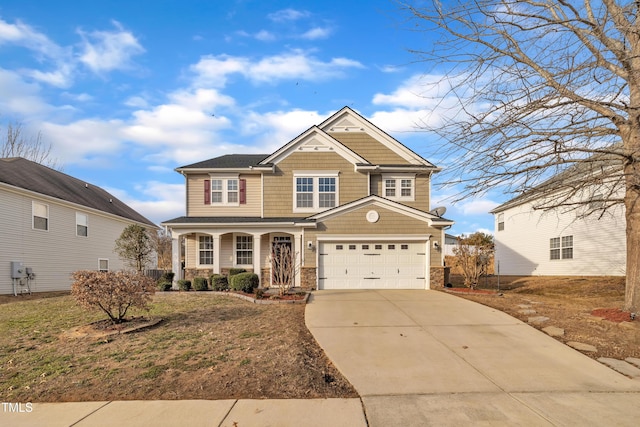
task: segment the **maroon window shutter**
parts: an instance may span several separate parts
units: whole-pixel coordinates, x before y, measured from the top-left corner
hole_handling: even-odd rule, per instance
[[[246,204],[246,179],[240,179],[239,182],[239,196],[240,204]]]
[[[204,202],[206,205],[210,204],[211,199],[211,195],[210,180],[205,180],[204,183]]]

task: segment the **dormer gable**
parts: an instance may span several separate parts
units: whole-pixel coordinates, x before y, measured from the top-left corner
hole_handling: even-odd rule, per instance
[[[313,126],[279,149],[270,156],[260,162],[261,165],[276,164],[280,162],[292,154],[298,152],[334,152],[344,158],[355,166],[359,164],[368,164],[367,160],[360,156],[316,126]]]

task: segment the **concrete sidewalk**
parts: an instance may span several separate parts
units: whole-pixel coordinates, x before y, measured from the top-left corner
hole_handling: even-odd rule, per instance
[[[29,412],[26,404],[21,405],[22,412],[6,412],[0,406],[0,426],[23,427],[128,427],[132,426],[167,427],[187,426],[198,427],[296,426],[312,426],[323,427],[328,426],[363,427],[367,425],[360,399],[312,399],[308,400],[226,400],[208,401],[198,400],[176,401],[129,401],[107,402],[41,403],[34,403]]]
[[[516,319],[496,310],[444,293],[431,291],[315,291],[306,311],[306,324],[327,355],[361,394],[369,426],[525,425],[530,426],[595,425],[637,426],[640,422],[640,381],[627,378]]]

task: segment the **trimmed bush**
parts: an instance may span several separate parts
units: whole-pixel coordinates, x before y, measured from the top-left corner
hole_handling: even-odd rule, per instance
[[[164,281],[160,281],[158,284],[158,289],[161,291],[171,291],[172,289],[172,283],[170,282]]]
[[[179,289],[182,291],[190,291],[191,289],[191,281],[183,279],[182,279],[178,281],[178,283]]]
[[[210,277],[210,282],[213,290],[216,291],[225,291],[229,289],[229,285],[227,277],[225,275],[215,274]]]
[[[247,293],[252,293],[254,289],[258,287],[259,283],[259,278],[257,274],[245,272],[246,273],[240,273],[230,277],[230,286],[232,290],[241,291]]]
[[[159,280],[160,283],[167,282],[172,283],[174,279],[175,275],[175,273],[168,271],[169,272],[164,272],[161,276]]]
[[[242,268],[231,268],[229,271],[229,278],[238,274],[247,272],[246,269]]]
[[[193,282],[194,288],[197,291],[207,291],[208,289],[208,283],[206,278],[202,277],[195,277]]]

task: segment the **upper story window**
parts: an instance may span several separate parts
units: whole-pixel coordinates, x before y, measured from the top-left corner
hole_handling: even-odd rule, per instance
[[[503,213],[499,213],[497,216],[497,230],[499,231],[503,231],[504,229],[504,215]]]
[[[246,203],[246,180],[235,177],[215,177],[209,180],[205,180],[204,185],[205,194],[204,203],[208,205],[229,205],[234,206]]]
[[[49,230],[49,206],[45,204],[34,201],[32,205],[32,215],[33,221],[32,223],[33,229],[44,230]]]
[[[88,215],[81,213],[76,213],[76,235],[78,236],[87,237],[88,235]]]
[[[338,172],[296,172],[294,175],[294,204],[293,208],[294,212],[314,212],[332,208],[338,206]]]
[[[415,176],[389,175],[383,175],[383,193],[385,198],[394,200],[415,201]]]

